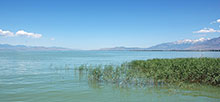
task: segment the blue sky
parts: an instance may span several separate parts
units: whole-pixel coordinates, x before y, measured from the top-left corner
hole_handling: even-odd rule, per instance
[[[219,37],[220,35],[219,24],[218,19],[220,19],[220,0],[1,0],[0,3],[0,43],[4,43],[16,45],[19,44],[37,46],[53,46],[66,47],[76,49],[95,49],[119,46],[136,47],[150,47],[150,46],[166,42],[187,39],[197,39],[203,37],[208,38]]]

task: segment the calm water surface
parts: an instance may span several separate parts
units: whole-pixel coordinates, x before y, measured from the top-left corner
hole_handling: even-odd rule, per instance
[[[83,64],[99,65],[100,64],[110,64],[117,65],[127,61],[136,60],[143,60],[155,58],[172,58],[195,57],[220,57],[220,52],[150,52],[128,51],[58,51],[48,51],[44,52],[30,51],[18,51],[14,52],[10,51],[0,51],[0,102],[220,102],[220,89],[215,87],[208,86],[204,88],[203,87],[196,89],[198,90],[176,89],[150,86],[148,87],[121,87],[116,85],[103,83],[92,83],[88,81],[86,74],[80,73],[74,70],[74,66],[77,66]]]

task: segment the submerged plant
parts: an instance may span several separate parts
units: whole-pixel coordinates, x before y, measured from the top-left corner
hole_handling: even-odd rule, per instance
[[[90,69],[89,76],[89,78],[96,81],[100,81],[103,73],[102,74],[102,70],[101,66],[99,66],[93,69]]]

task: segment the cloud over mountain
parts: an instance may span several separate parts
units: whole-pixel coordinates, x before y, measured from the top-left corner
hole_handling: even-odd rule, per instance
[[[189,39],[179,40],[172,43],[177,44],[181,44],[186,43],[190,43],[195,44],[193,43],[203,42],[211,39],[209,38],[205,39],[207,38],[198,38],[200,39],[191,40],[193,39]]]
[[[216,30],[212,28],[206,28],[202,29],[198,31],[194,31],[193,33],[213,33],[220,32],[220,30]]]

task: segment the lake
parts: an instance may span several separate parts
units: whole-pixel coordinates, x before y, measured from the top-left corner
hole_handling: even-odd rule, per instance
[[[147,87],[121,87],[113,84],[105,83],[93,83],[89,82],[85,73],[80,73],[73,68],[82,64],[93,65],[107,65],[105,64],[117,65],[134,60],[144,60],[156,58],[177,58],[200,57],[220,57],[220,52],[192,52],[158,51],[42,51],[0,51],[0,102],[220,102],[220,90],[218,87],[206,86],[202,86],[195,89],[187,89],[169,88],[149,86]]]

